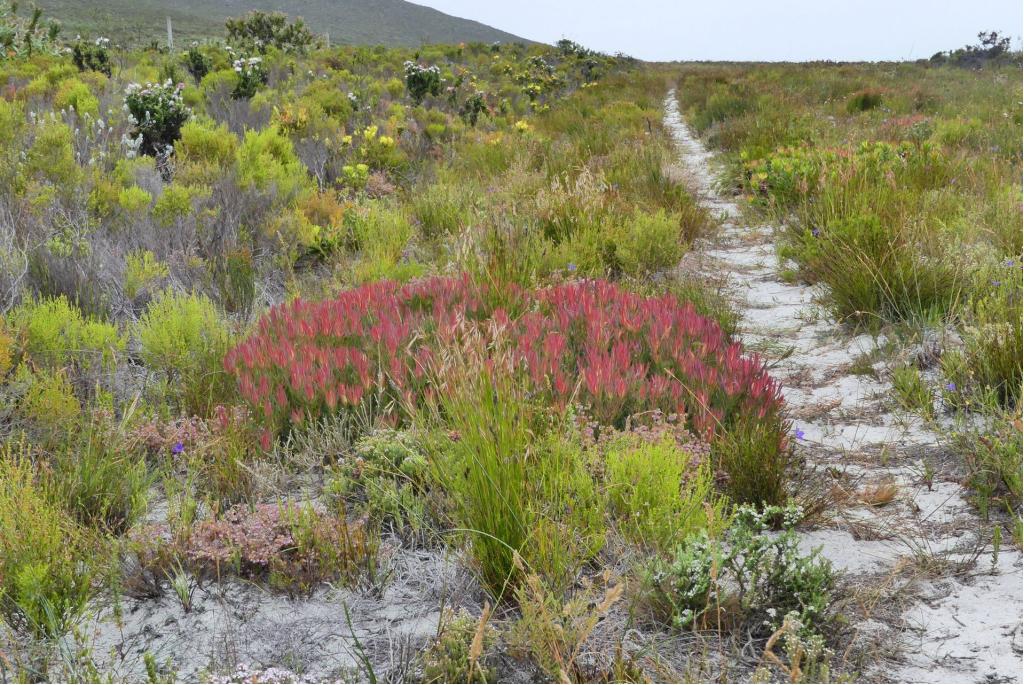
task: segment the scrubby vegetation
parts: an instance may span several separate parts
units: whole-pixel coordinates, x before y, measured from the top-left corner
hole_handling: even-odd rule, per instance
[[[228,22],[226,37],[177,52],[121,49],[98,36],[61,47],[57,32],[8,16],[19,42],[0,63],[0,675],[4,679],[110,679],[83,626],[109,608],[120,623],[124,601],[172,598],[189,615],[198,586],[254,586],[299,599],[333,588],[377,599],[385,596],[399,557],[442,551],[470,573],[482,605],[440,606],[436,635],[418,644],[403,676],[428,681],[488,682],[513,666],[533,678],[569,680],[672,678],[671,666],[622,649],[633,625],[669,636],[741,636],[762,648],[783,638],[827,676],[835,576],[828,562],[796,545],[803,500],[786,404],[765,363],[735,338],[736,317],[710,287],[679,268],[680,259],[716,223],[670,172],[674,153],[661,123],[665,85],[679,74],[561,41],[556,47],[470,43],[403,49],[322,46],[303,23],[259,12]],[[911,97],[877,73],[778,68],[790,96],[761,81],[760,70],[687,67],[680,90],[699,129],[733,155],[734,180],[768,214],[788,221],[783,244],[798,277],[829,285],[831,310],[852,324],[943,322],[962,326],[962,345],[942,360],[945,404],[961,412],[1014,411],[1020,400],[1019,282],[1019,203],[1011,181],[1020,170],[1018,87],[983,88],[944,69]],[[973,456],[979,483],[1021,494],[1009,460],[1020,434],[993,418],[1000,433]],[[174,674],[149,653],[118,656],[125,671],[154,681]],[[376,678],[347,610],[337,606],[336,625],[348,625],[360,671],[334,677]],[[949,115],[939,81],[963,89]],[[923,404],[914,377],[902,383],[909,404]],[[1008,115],[989,127],[986,109],[1006,105]],[[822,106],[849,126],[820,126]],[[920,99],[928,115],[899,116]]]
[[[823,307],[851,328],[886,333],[926,348],[910,365],[897,364],[892,378],[901,406],[940,424],[966,458],[984,511],[993,496],[1019,518],[1021,510],[1020,400],[1022,383],[1021,119],[1020,54],[1008,51],[1009,40],[983,32],[980,45],[938,55],[925,64],[747,67],[698,66],[687,68],[678,85],[682,103],[707,141],[726,155],[729,181],[764,215],[784,225],[779,236],[779,253],[795,278],[824,286]]]

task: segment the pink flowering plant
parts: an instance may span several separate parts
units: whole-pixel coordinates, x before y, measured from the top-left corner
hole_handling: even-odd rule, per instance
[[[431,371],[437,358],[460,342],[469,328],[483,334],[492,348],[505,347],[536,393],[557,409],[576,402],[590,406],[590,415],[602,425],[622,426],[629,416],[654,409],[683,416],[687,427],[707,441],[743,419],[768,426],[785,446],[783,408],[779,386],[756,355],[744,355],[741,344],[730,340],[715,322],[698,314],[692,305],[669,295],[648,298],[604,281],[584,281],[501,294],[505,307],[494,306],[487,290],[466,278],[435,277],[404,285],[388,281],[372,283],[319,302],[296,300],[276,307],[260,320],[252,334],[227,354],[224,368],[237,378],[241,393],[264,426],[263,443],[268,448],[275,434],[332,412],[368,408],[397,422],[403,420],[402,407],[418,407],[433,394]]]

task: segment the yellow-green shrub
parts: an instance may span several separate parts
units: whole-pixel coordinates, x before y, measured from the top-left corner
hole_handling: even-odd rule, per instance
[[[99,110],[99,101],[91,92],[88,86],[78,79],[68,79],[59,86],[54,98],[54,107],[59,110],[68,109],[74,109],[78,115],[98,116]]]
[[[19,338],[24,341],[24,351],[37,363],[60,366],[74,360],[87,365],[98,363],[108,366],[113,363],[115,354],[124,349],[125,342],[115,326],[85,315],[62,294],[57,298],[29,299],[10,313],[9,324],[20,334]]]
[[[151,251],[145,250],[140,250],[129,253],[126,257],[124,292],[129,299],[134,299],[142,290],[147,288],[157,281],[168,276],[169,272],[167,265],[159,261]]]
[[[182,294],[168,289],[158,294],[149,305],[135,327],[143,360],[148,366],[165,374],[169,381],[171,394],[179,400],[185,410],[204,416],[214,404],[221,403],[230,392],[231,384],[220,362],[233,340],[230,329],[213,302],[203,295]]]
[[[42,369],[36,372],[29,371],[29,367],[22,365],[16,374],[16,383],[27,387],[18,404],[18,410],[21,417],[46,431],[52,432],[63,428],[80,416],[81,407],[63,369],[52,370]]]
[[[140,213],[150,206],[152,199],[151,194],[137,185],[134,185],[127,188],[121,189],[118,194],[118,203],[124,211],[130,214]]]
[[[190,215],[193,211],[193,197],[209,196],[209,189],[204,187],[188,186],[176,182],[165,186],[153,206],[152,215],[159,225],[169,226],[179,219]]]
[[[706,529],[713,533],[724,528],[728,521],[726,500],[715,493],[714,479],[709,463],[683,451],[672,439],[668,438],[659,443],[648,444],[625,441],[612,447],[605,456],[606,473],[610,507],[624,534],[634,542],[654,550],[669,551],[689,535]]]
[[[68,192],[75,187],[81,177],[81,171],[76,162],[72,146],[72,132],[69,126],[61,122],[49,121],[38,126],[35,131],[35,137],[27,152],[25,163],[25,170],[29,176],[37,175]]]
[[[239,182],[244,187],[249,186],[261,190],[273,187],[277,190],[278,196],[286,201],[295,198],[301,191],[313,189],[305,166],[301,163],[295,154],[291,141],[275,128],[268,128],[260,131],[247,131],[237,154],[237,163]]]

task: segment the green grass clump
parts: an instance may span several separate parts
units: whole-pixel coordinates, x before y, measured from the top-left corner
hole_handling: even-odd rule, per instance
[[[39,485],[24,443],[8,443],[0,448],[0,611],[10,627],[38,636],[54,638],[62,636],[80,616],[90,595],[95,568],[91,558],[87,536],[47,495]]]
[[[604,538],[603,506],[594,480],[586,469],[581,448],[564,434],[564,426],[526,398],[526,393],[508,373],[489,373],[475,366],[458,375],[440,394],[428,420],[435,424],[440,419],[456,436],[433,457],[432,472],[451,497],[454,523],[468,536],[476,564],[486,587],[499,598],[519,583],[521,570],[514,560],[520,556],[531,570],[553,587],[566,588],[575,576],[581,563],[599,550]]]
[[[779,447],[785,436],[779,435],[778,427],[742,419],[712,442],[712,462],[727,475],[726,491],[736,503],[779,505],[786,503],[788,496],[787,488],[790,455],[788,451]]]
[[[135,523],[145,512],[149,488],[153,480],[144,458],[134,453],[123,438],[122,427],[108,425],[101,419],[76,427],[62,444],[55,449],[46,481],[55,501],[59,501],[81,524],[98,528],[114,534],[123,533]]]

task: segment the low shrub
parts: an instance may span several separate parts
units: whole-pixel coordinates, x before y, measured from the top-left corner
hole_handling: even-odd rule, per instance
[[[376,543],[363,524],[317,511],[312,505],[285,504],[236,505],[214,518],[199,522],[192,531],[188,543],[187,556],[200,572],[218,574],[231,569],[245,576],[268,581],[278,587],[307,592],[322,582],[339,581],[354,583],[375,564]]]
[[[423,675],[425,683],[483,683],[496,682],[496,671],[490,653],[497,641],[497,631],[487,624],[487,612],[477,620],[464,610],[457,612],[447,607],[440,617],[437,636],[423,654]]]
[[[171,290],[165,290],[156,295],[138,321],[135,331],[140,344],[142,359],[149,367],[165,374],[171,385],[169,389],[171,396],[177,398],[184,410],[206,416],[214,405],[223,404],[230,395],[231,380],[223,371],[220,362],[232,343],[231,330],[211,300],[201,295],[180,294]]]
[[[571,283],[538,290],[497,293],[506,307],[495,309],[487,301],[493,294],[465,278],[430,278],[403,286],[390,282],[374,283],[343,293],[333,300],[313,303],[297,300],[275,308],[258,323],[253,333],[225,357],[225,368],[237,378],[243,398],[250,403],[271,434],[303,421],[366,404],[393,415],[397,406],[418,406],[429,387],[427,372],[431,361],[462,336],[466,323],[504,331],[499,344],[508,346],[535,389],[561,408],[572,398],[591,406],[595,419],[604,424],[620,426],[628,415],[656,408],[686,416],[689,427],[704,438],[730,428],[743,416],[776,436],[775,450],[782,444],[782,403],[777,383],[768,376],[757,356],[743,356],[741,344],[728,341],[717,324],[698,315],[693,306],[670,295],[646,298],[605,282]],[[512,320],[507,306],[524,313]]]
[[[610,449],[605,456],[605,476],[611,510],[621,529],[630,540],[648,548],[661,551],[671,550],[685,538],[701,530],[709,530],[714,535],[728,524],[726,501],[714,493],[714,479],[709,461],[681,450],[674,441],[664,439],[654,444],[631,444],[627,441]]]
[[[130,84],[126,90],[125,103],[134,125],[134,135],[143,137],[140,149],[142,153],[154,156],[167,155],[180,137],[182,127],[191,115],[191,111],[182,100],[182,84],[175,84],[169,80],[161,84],[147,83],[144,87],[136,83]]]
[[[410,434],[389,430],[380,430],[356,441],[351,454],[344,457],[326,474],[324,490],[337,511],[352,510],[353,506],[362,506],[375,523],[391,526],[394,532],[411,537],[421,535],[428,523],[428,514],[425,499],[429,472],[428,460]]]
[[[648,565],[646,579],[649,604],[657,613],[678,629],[709,629],[742,621],[753,636],[766,636],[779,629],[785,616],[791,611],[797,612],[805,630],[817,632],[824,626],[832,599],[834,576],[830,563],[816,550],[807,555],[799,550],[799,537],[792,528],[802,513],[796,508],[740,506],[736,511],[734,521],[720,540],[704,531],[691,535],[668,560],[658,557]],[[785,527],[781,533],[770,532],[772,522],[781,518]]]

